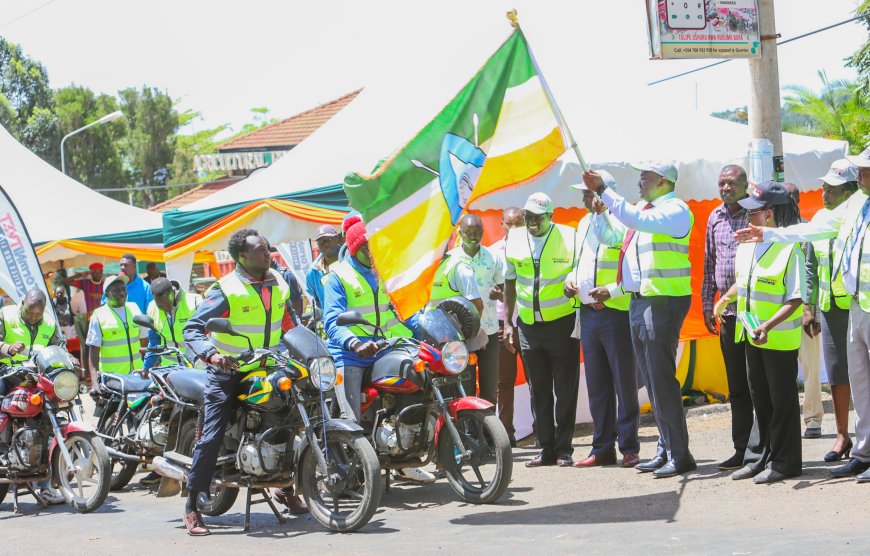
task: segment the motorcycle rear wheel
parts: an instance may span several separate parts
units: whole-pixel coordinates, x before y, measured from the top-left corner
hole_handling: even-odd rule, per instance
[[[212,486],[209,493],[210,499],[201,494],[198,500],[198,508],[204,514],[210,516],[218,516],[223,514],[230,510],[234,504],[238,496],[239,492],[239,488],[219,487]],[[196,423],[196,418],[188,420],[182,424],[179,434],[177,444],[179,453],[192,457],[195,445]],[[225,454],[225,450],[219,451],[219,455]]]
[[[460,413],[455,423],[466,449],[473,451],[470,459],[461,463],[457,462],[457,450],[447,427],[442,427],[439,438],[439,460],[443,466],[445,474],[453,490],[466,501],[476,504],[486,504],[495,502],[502,496],[509,485],[512,473],[512,452],[508,435],[503,425],[495,415],[478,411],[466,411]],[[487,482],[483,474],[491,475],[491,480]],[[463,471],[470,472],[470,477],[464,476]]]
[[[310,512],[317,521],[329,529],[338,532],[352,532],[367,524],[378,508],[383,487],[378,458],[372,446],[364,437],[340,430],[327,431],[327,448],[323,450],[329,466],[344,470],[347,483],[340,493],[332,493],[325,484],[325,478],[318,467],[317,459],[313,450],[320,449],[316,446],[309,446],[302,456],[298,471],[297,484],[301,491]]]
[[[59,446],[55,448],[52,460],[52,467],[54,475],[54,481],[67,504],[78,512],[87,513],[94,511],[104,503],[109,492],[111,477],[111,462],[102,440],[92,433],[77,432],[69,434],[65,440],[65,444],[69,450],[74,466],[70,469]],[[88,488],[88,496],[85,496],[85,488]],[[85,487],[86,483],[94,487]]]
[[[138,462],[111,459],[112,475],[110,486],[110,491],[117,491],[122,489],[129,484],[136,472],[138,467]],[[123,452],[123,444],[119,439],[135,431],[132,415],[128,413],[117,432],[112,431],[112,419],[108,418],[100,428],[99,432],[108,436],[112,436],[114,441],[109,444],[117,450]]]

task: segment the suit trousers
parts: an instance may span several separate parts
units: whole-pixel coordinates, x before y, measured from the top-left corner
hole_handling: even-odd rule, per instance
[[[591,454],[598,455],[614,452],[614,443],[618,443],[621,454],[638,454],[640,449],[638,437],[639,411],[637,370],[633,350],[624,349],[625,339],[630,337],[629,312],[605,307],[599,310],[581,305],[579,312],[581,327],[581,344],[584,361],[585,376],[594,428]]]
[[[189,476],[188,484],[190,489],[201,492],[207,492],[210,487],[220,449],[222,447],[228,421],[236,394],[236,390],[245,373],[237,372],[217,372],[209,367],[207,382],[204,395],[204,424],[200,440],[196,444],[194,449],[192,466]]]
[[[855,429],[855,440],[851,455],[855,459],[870,464],[870,314],[862,310],[857,302],[853,300],[850,309],[849,332],[849,341],[847,350],[849,378],[851,389],[853,405],[856,414]]]
[[[736,325],[737,319],[736,315],[723,315],[721,318],[720,337],[721,348],[724,360],[731,408],[732,432],[732,440],[735,453],[744,454],[747,448],[755,420],[752,400],[749,385],[744,342],[735,343]]]
[[[576,413],[579,383],[579,363],[580,341],[571,337],[575,322],[574,313],[553,321],[528,324],[521,322],[519,326],[521,352],[533,399],[536,435],[541,449],[541,457],[546,461],[570,457],[573,452],[572,442]]]
[[[676,356],[681,328],[691,303],[691,296],[661,296],[639,297],[631,299],[629,312],[631,335],[636,361],[648,393],[659,432],[659,437],[656,455],[680,462],[690,457],[688,434],[680,384],[676,376]]]
[[[517,328],[513,329],[513,346],[517,353],[511,353],[507,348],[502,340],[504,323],[500,322],[498,335],[499,345],[498,368],[497,399],[497,410],[499,418],[511,438],[515,436],[515,428],[513,424],[514,406],[514,398],[518,368],[517,363],[517,357],[521,350],[519,343],[519,334]]]
[[[467,395],[472,396],[477,395],[477,388],[479,384],[479,397],[496,405],[499,367],[499,345],[498,334],[496,333],[488,336],[487,346],[474,352],[477,356],[477,366],[469,365],[463,373],[462,384]]]
[[[759,450],[758,457],[746,458],[748,464],[759,469],[765,467],[788,476],[796,476],[801,474],[802,457],[801,450],[800,410],[797,383],[797,350],[781,351],[756,347],[744,341],[750,389],[754,406],[758,421],[759,435]]]
[[[802,328],[801,337],[801,344],[798,353],[798,358],[804,374],[804,388],[803,419],[806,426],[813,428],[820,428],[824,413],[821,396],[820,368],[821,364],[821,336],[810,337]]]

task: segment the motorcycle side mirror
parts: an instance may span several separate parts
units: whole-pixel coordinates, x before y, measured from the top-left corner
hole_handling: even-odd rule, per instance
[[[243,336],[234,330],[230,321],[225,318],[210,318],[205,325],[205,330],[209,332],[227,334],[233,336]]]
[[[138,325],[145,328],[152,330],[156,330],[156,328],[152,318],[150,316],[142,314],[133,316],[133,322]]]
[[[346,311],[338,316],[335,323],[340,326],[363,325],[371,325],[359,311]]]

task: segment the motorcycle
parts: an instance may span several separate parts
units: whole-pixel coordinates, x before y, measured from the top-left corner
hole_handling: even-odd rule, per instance
[[[460,376],[468,364],[475,364],[475,357],[466,350],[465,338],[474,337],[479,326],[479,317],[475,308],[464,298],[449,298],[420,316],[418,323],[422,339],[402,338],[386,339],[379,327],[370,325],[360,313],[351,310],[336,317],[340,326],[358,325],[372,327],[380,350],[384,352],[364,378],[361,396],[361,424],[378,454],[383,468],[394,469],[425,466],[434,460],[444,472],[452,488],[462,499],[475,504],[496,502],[507,489],[512,473],[512,452],[507,432],[495,414],[493,403],[467,394],[462,387]]]
[[[219,455],[209,495],[198,499],[199,510],[210,516],[221,515],[230,509],[238,496],[239,488],[247,488],[245,531],[250,529],[250,509],[252,494],[261,494],[280,522],[284,521],[264,489],[297,486],[316,521],[333,531],[351,532],[367,524],[378,507],[382,486],[377,456],[357,425],[349,421],[327,418],[326,401],[337,380],[336,369],[322,340],[305,326],[291,329],[282,338],[287,354],[254,348],[247,337],[235,331],[227,319],[209,319],[205,330],[241,337],[248,341],[249,348],[234,358],[241,366],[260,361],[263,367],[247,372],[240,384],[236,404],[228,421],[224,443]],[[157,473],[175,482],[175,489],[161,482],[158,496],[175,494],[188,479],[195,442],[201,437],[204,420],[203,401],[207,375],[196,371],[176,371],[167,376],[168,398],[174,405],[167,448],[174,448],[153,459],[153,468]]]
[[[110,460],[105,447],[92,426],[82,421],[76,411],[80,382],[78,369],[65,349],[59,346],[51,346],[39,352],[19,366],[8,367],[1,377],[15,386],[8,391],[0,404],[0,503],[4,498],[12,484],[14,511],[18,511],[18,491],[22,486],[43,505],[47,503],[34,492],[32,484],[48,480],[58,489],[69,506],[82,513],[92,512],[101,506],[108,495],[111,472]]]

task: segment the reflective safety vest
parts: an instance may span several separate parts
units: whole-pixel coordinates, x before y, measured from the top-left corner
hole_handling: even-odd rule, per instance
[[[429,307],[435,307],[441,301],[453,297],[463,295],[458,291],[453,289],[450,283],[450,279],[451,275],[457,266],[463,263],[461,260],[448,254],[443,260],[436,271],[432,289],[430,296]]]
[[[831,280],[833,265],[834,239],[830,240],[820,240],[812,242],[814,252],[817,259],[818,298],[817,305],[820,310],[826,312],[830,310],[832,297],[837,307],[845,310],[849,309],[851,299],[845,289],[840,272],[836,274],[836,279]]]
[[[543,321],[549,322],[571,314],[575,311],[572,300],[564,296],[564,281],[574,267],[575,230],[561,224],[552,224],[546,238],[539,260],[533,259],[532,240],[527,228],[514,228],[509,232],[506,244],[505,256],[515,267],[517,276],[516,283],[516,301],[520,319],[527,324],[533,324],[535,320],[535,306],[539,309]]]
[[[37,327],[35,336],[31,336],[30,329],[25,323],[21,315],[21,305],[9,305],[1,309],[5,331],[3,341],[10,344],[20,342],[25,346],[20,352],[13,356],[0,358],[0,363],[9,365],[14,362],[19,362],[27,360],[33,352],[37,352],[48,346],[57,329],[56,321],[53,316],[47,309],[44,313],[43,317]]]
[[[220,279],[214,287],[219,287],[229,304],[229,313],[227,318],[231,321],[234,331],[246,336],[254,348],[261,348],[276,351],[281,347],[282,330],[281,326],[285,311],[286,303],[290,296],[290,287],[280,274],[273,269],[268,269],[269,274],[276,280],[276,286],[271,287],[271,305],[265,308],[260,294],[235,271]],[[220,354],[237,355],[249,348],[245,338],[221,333],[211,333],[211,341]],[[259,360],[240,367],[242,373],[262,366]]]
[[[694,216],[686,203],[679,199],[673,198],[665,202],[680,204],[690,215],[690,228],[686,235],[678,238],[666,235],[637,232],[637,254],[641,277],[640,293],[644,296],[686,296],[692,294],[691,281],[691,267],[688,254],[691,231],[694,224]]]
[[[857,289],[855,297],[861,309],[866,312],[870,312],[870,244],[868,244],[868,228],[866,227],[862,230],[856,230],[860,223],[863,206],[868,197],[860,188],[846,201],[847,205],[845,211],[843,220],[833,246],[833,261],[834,281],[842,277],[842,264],[844,258],[851,255],[845,251],[852,235],[856,233],[860,235],[854,247],[858,252],[859,267],[857,271]]]
[[[341,282],[344,288],[348,311],[358,311],[369,323],[380,327],[387,338],[396,337],[413,337],[413,332],[403,324],[390,306],[390,299],[379,279],[377,286],[377,291],[373,291],[369,283],[353,266],[348,260],[342,260],[331,267],[330,272],[335,274]],[[359,337],[372,337],[374,329],[358,325],[354,325],[347,328],[355,335]]]
[[[790,293],[786,291],[785,277],[791,257],[797,257],[796,264],[804,265],[803,252],[798,244],[790,243],[771,243],[767,244],[741,243],[738,247],[735,260],[735,274],[738,291],[737,308],[738,314],[748,311],[756,316],[761,324],[770,320],[780,308],[791,300]],[[781,351],[799,349],[801,342],[802,309],[799,305],[788,318],[768,332],[768,339],[766,343],[757,347]],[[752,345],[756,345],[749,334],[745,332],[742,322],[738,317],[735,332],[735,342],[741,342],[745,336]],[[756,262],[755,249],[767,249]]]
[[[96,309],[91,318],[96,319],[101,331],[100,360],[99,371],[118,374],[127,374],[143,368],[143,363],[140,351],[140,327],[133,322],[133,317],[141,313],[137,305],[128,301],[125,305],[125,313],[126,323],[120,318],[113,308],[105,304]]]
[[[617,282],[619,256],[622,244],[614,245],[607,245],[599,243],[594,262],[594,286],[608,286]],[[591,248],[587,242],[592,233],[591,227],[591,219],[588,215],[579,222],[577,231],[578,247],[576,270],[583,263],[584,253]],[[615,298],[611,298],[604,302],[604,306],[622,311],[627,311],[630,303],[630,295],[622,295]],[[573,281],[579,286],[579,282],[576,274]]]
[[[171,327],[165,312],[158,308],[155,301],[151,301],[148,307],[147,314],[153,320],[156,330],[164,339],[164,344],[178,349],[184,352],[186,348],[183,336],[183,328],[203,299],[199,295],[179,290],[174,293],[179,297],[176,301],[175,318]],[[165,366],[178,364],[177,359],[170,357],[162,357],[159,366]]]

